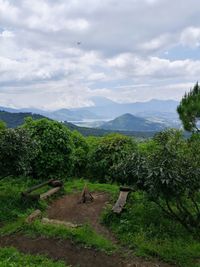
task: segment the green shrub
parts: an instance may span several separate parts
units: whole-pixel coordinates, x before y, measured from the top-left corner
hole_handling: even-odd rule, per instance
[[[30,173],[31,169],[31,161],[36,157],[38,150],[37,143],[33,140],[32,140],[30,135],[28,131],[25,129],[16,128],[18,129],[5,129],[1,131],[0,138],[0,176],[2,177],[12,175],[26,175]]]
[[[87,156],[89,151],[89,147],[87,141],[86,143],[86,139],[79,133],[80,132],[74,131],[72,133],[72,138],[74,146],[73,161],[73,175],[80,177],[85,176],[86,172],[86,168],[88,159]]]
[[[74,148],[72,140],[72,135],[70,131],[67,127],[58,122],[46,119],[36,120],[35,121],[31,118],[28,118],[23,126],[24,128],[28,130],[33,140],[37,142],[39,146],[39,151],[36,158],[32,161],[33,171],[33,176],[41,178],[56,177],[61,177],[65,175],[70,173],[73,167],[73,150]]]
[[[131,138],[118,134],[111,134],[104,137],[97,139],[92,139],[92,145],[90,146],[91,150],[90,151],[88,165],[89,173],[90,177],[97,180],[101,182],[111,181],[112,183],[116,178],[112,169],[114,165],[120,162],[129,154],[137,149],[136,142]]]
[[[200,151],[200,147],[199,136],[192,136],[189,140],[184,139],[181,132],[176,130],[167,130],[156,135],[151,143],[153,145],[148,151],[143,149],[142,153],[135,153],[126,157],[115,166],[114,170],[117,176],[125,178],[121,182],[132,185],[146,193],[150,201],[154,202],[170,217],[182,224],[188,231],[193,232],[200,228],[200,162],[200,157],[198,151]]]

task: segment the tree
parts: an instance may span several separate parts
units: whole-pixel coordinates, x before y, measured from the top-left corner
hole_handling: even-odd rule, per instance
[[[18,128],[19,129],[6,129],[1,132],[0,137],[0,177],[3,178],[10,175],[21,175],[19,174],[25,175],[29,174],[31,170],[31,163],[32,159],[36,156],[37,152],[37,146],[36,142],[32,140],[27,130]]]
[[[54,177],[61,177],[71,172],[73,165],[73,148],[72,135],[70,131],[67,127],[58,122],[46,119],[34,120],[29,117],[26,121],[23,127],[28,130],[33,140],[37,142],[39,146],[39,151],[37,157],[33,160],[32,164],[33,168],[33,176],[38,177],[45,178]]]
[[[185,94],[180,103],[178,107],[177,106],[177,111],[179,115],[181,121],[182,121],[184,129],[188,131],[196,132],[200,132],[200,130],[198,126],[198,122],[200,118],[200,87],[198,83],[198,81],[193,88],[189,93],[185,93]]]
[[[199,153],[195,153],[200,150],[200,140],[194,137],[188,140],[184,139],[180,131],[173,130],[169,130],[158,134],[154,137],[154,141],[158,144],[155,150],[146,157],[146,172],[144,172],[145,177],[143,177],[143,189],[147,194],[151,200],[155,202],[167,215],[178,221],[190,231],[193,231],[200,228],[200,205],[199,201],[200,183],[200,160]]]
[[[149,145],[148,150],[145,149],[139,150],[121,160],[115,167],[115,171],[117,179],[121,179],[120,183],[131,185],[137,189],[144,191],[149,200],[157,204],[163,211],[166,214],[183,225],[189,232],[199,231],[200,227],[200,153],[200,134],[194,134],[188,139],[184,139],[181,131],[171,129],[157,134],[153,139]]]

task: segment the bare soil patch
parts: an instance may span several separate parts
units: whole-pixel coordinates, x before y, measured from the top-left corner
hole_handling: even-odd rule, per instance
[[[108,203],[110,198],[109,194],[102,192],[93,192],[92,195],[94,199],[94,202],[79,203],[80,198],[82,193],[78,193],[67,195],[53,202],[49,207],[47,211],[48,218],[55,219],[72,222],[72,223],[79,224],[87,223],[91,225],[97,233],[99,233],[112,240],[112,242],[116,240],[106,227],[100,224],[100,217],[103,210]]]
[[[127,261],[118,255],[108,255],[102,252],[78,246],[69,241],[65,240],[45,238],[43,237],[35,238],[19,235],[13,236],[6,236],[0,238],[0,247],[7,247],[12,246],[16,248],[21,252],[30,254],[35,255],[45,255],[53,260],[63,260],[65,263],[74,267],[80,266],[81,267],[170,267],[170,265],[163,263],[144,261],[143,259],[137,258]]]

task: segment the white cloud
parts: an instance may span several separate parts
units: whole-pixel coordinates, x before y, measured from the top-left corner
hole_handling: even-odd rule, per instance
[[[117,71],[117,72],[122,73],[127,77],[132,77],[148,79],[153,80],[151,79],[159,80],[171,78],[182,79],[188,78],[193,79],[197,78],[200,71],[200,60],[195,60],[197,61],[187,59],[183,60],[174,60],[164,59],[157,57],[150,57],[144,58],[130,53],[128,54],[122,54],[108,60],[108,65]]]
[[[12,4],[8,1],[4,0],[0,0],[0,17],[3,21],[13,23],[17,22],[17,21],[19,17],[19,8]]]
[[[79,106],[91,104],[90,96],[99,95],[122,101],[146,100],[151,98],[153,92],[158,97],[172,98],[177,96],[188,89],[187,85],[195,82],[199,79],[200,67],[200,59],[196,53],[196,60],[187,56],[179,58],[174,55],[170,57],[172,48],[182,49],[184,45],[188,49],[198,48],[200,43],[200,24],[199,20],[200,2],[195,0],[187,1],[176,0],[172,1],[162,0],[87,0],[83,1],[77,0],[63,1],[41,0],[0,0],[0,105],[33,106],[51,108]],[[127,89],[126,84],[134,85]],[[177,94],[176,88],[180,88]]]
[[[183,46],[188,46],[193,48],[198,47],[200,46],[200,27],[196,28],[198,27],[189,27],[185,29],[184,30],[181,35],[180,42],[181,40],[181,44],[185,45]]]
[[[150,40],[147,42],[143,43],[138,46],[138,49],[141,49],[145,51],[158,51],[159,49],[163,49],[168,46],[172,43],[173,43],[174,36],[169,34],[164,34],[160,36]]]
[[[14,33],[13,32],[8,30],[5,30],[0,33],[0,38],[10,38],[14,37]]]

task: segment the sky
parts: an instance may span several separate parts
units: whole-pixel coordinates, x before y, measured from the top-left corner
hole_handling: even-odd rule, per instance
[[[0,106],[14,107],[18,108],[25,107],[33,107],[50,110],[88,106],[93,105],[92,97],[104,97],[120,103],[147,101],[151,99],[169,99],[180,100],[185,91],[189,90],[199,79],[200,71],[200,1],[194,0],[68,0],[0,0]]]

